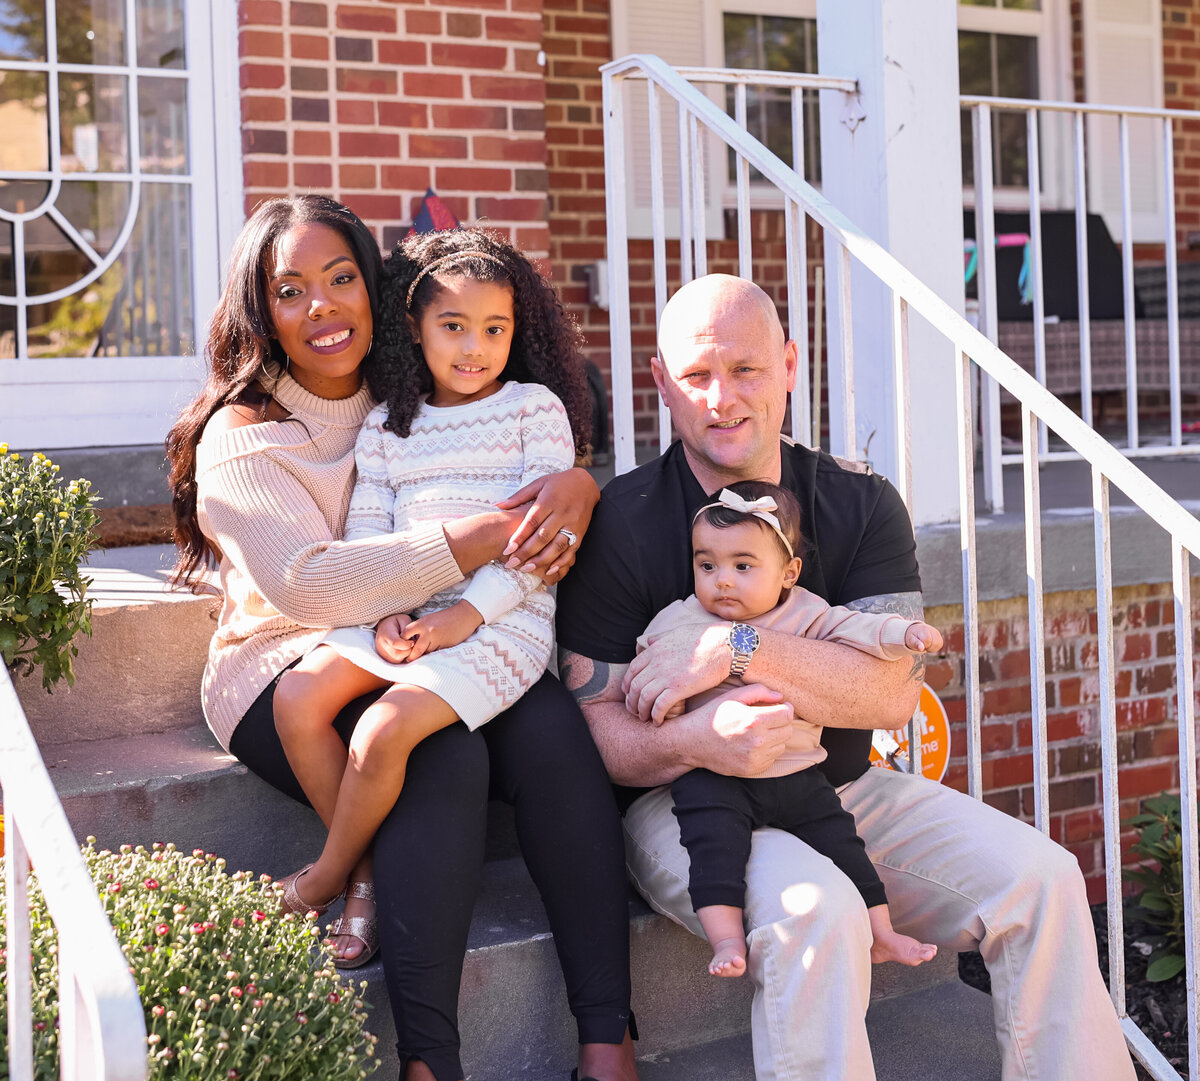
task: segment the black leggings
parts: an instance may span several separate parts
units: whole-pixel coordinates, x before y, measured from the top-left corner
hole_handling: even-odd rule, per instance
[[[614,798],[600,758],[573,697],[548,674],[508,710],[474,732],[459,722],[428,737],[413,751],[402,794],[375,837],[373,864],[384,969],[403,1063],[414,1057],[426,1063],[439,1081],[462,1079],[457,1018],[459,989],[470,921],[481,880],[488,796],[513,804],[520,848],[546,908],[581,1043],[621,1043],[630,1024],[629,925],[622,836]],[[230,750],[255,773],[286,794],[307,802],[288,764],[273,724],[274,681],[257,699],[235,730]],[[348,705],[335,724],[345,740],[373,694]]]
[[[836,792],[820,770],[812,767],[782,777],[746,779],[721,775],[697,768],[675,780],[670,788],[683,842],[690,856],[689,891],[694,909],[718,904],[744,908],[746,866],[749,859],[753,829],[772,826],[789,832],[829,859],[856,885],[868,908],[886,903],[884,888],[855,829],[853,815],[844,809]]]

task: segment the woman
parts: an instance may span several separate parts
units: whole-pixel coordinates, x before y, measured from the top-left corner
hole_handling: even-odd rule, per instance
[[[264,203],[242,229],[208,338],[208,382],[167,436],[180,560],[175,577],[188,584],[207,563],[218,568],[224,601],[203,681],[204,713],[217,739],[258,775],[298,800],[304,798],[276,735],[272,701],[278,677],[332,626],[367,623],[410,609],[490,560],[504,558],[555,582],[574,561],[568,535],[585,531],[598,494],[588,474],[575,469],[523,488],[497,510],[386,537],[340,541],[353,479],[353,447],[361,422],[373,405],[364,377],[370,371],[381,261],[372,235],[351,211],[321,196]],[[615,808],[602,764],[571,696],[547,675],[512,708],[475,732],[458,723],[423,741],[413,753],[404,792],[375,838],[374,867],[380,938],[405,1081],[462,1079],[456,1016],[460,976],[471,912],[479,888],[488,795],[514,803],[520,845],[547,909],[580,1036],[579,1075],[603,1081],[635,1081],[629,1012],[628,929],[622,844]],[[345,740],[370,697],[343,710],[337,725]],[[335,945],[349,959],[371,945],[344,934]],[[364,917],[372,902],[361,896],[348,900],[348,915]]]

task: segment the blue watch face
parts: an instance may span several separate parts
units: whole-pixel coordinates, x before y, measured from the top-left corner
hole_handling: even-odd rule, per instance
[[[729,644],[734,651],[744,653],[754,652],[759,642],[758,632],[751,626],[744,624],[735,624],[731,629],[729,636]]]

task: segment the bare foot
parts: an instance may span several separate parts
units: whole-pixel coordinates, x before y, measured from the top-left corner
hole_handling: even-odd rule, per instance
[[[746,944],[744,938],[721,939],[714,944],[714,955],[708,966],[709,974],[720,977],[740,977],[746,972]]]
[[[937,952],[937,945],[922,943],[912,937],[893,931],[883,934],[876,934],[871,949],[871,963],[895,962],[910,966],[916,966],[932,960]]]
[[[342,933],[330,935],[330,941],[333,945],[335,955],[338,960],[352,961],[360,956],[366,947],[362,939],[356,935],[347,931]],[[375,903],[373,899],[355,895],[355,882],[348,885],[344,912],[345,922],[342,926],[347,926],[350,918],[357,917],[369,919],[375,916]]]

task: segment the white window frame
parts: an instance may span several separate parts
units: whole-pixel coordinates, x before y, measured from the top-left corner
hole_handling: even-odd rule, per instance
[[[709,55],[716,58],[712,66],[726,67],[723,16],[730,13],[817,20],[817,0],[721,0],[706,7],[706,47]],[[752,181],[749,185],[749,197],[751,209],[782,209],[784,202],[782,194],[774,185],[761,181]],[[735,209],[737,205],[737,182],[729,178],[728,169],[723,167],[724,189],[721,209]],[[724,108],[725,101],[723,96],[719,104]],[[820,190],[820,183],[814,186]]]
[[[1074,98],[1069,0],[1042,0],[1042,11],[997,8],[958,4],[958,30],[1036,37],[1038,43],[1039,98],[1043,100],[1068,101]],[[1071,130],[1069,120],[1062,115],[1042,113],[1041,120],[1040,161],[1042,181],[1042,206],[1044,210],[1064,209],[1074,205]],[[1028,187],[1023,186],[994,187],[994,201],[997,210],[1028,211]],[[974,208],[974,189],[964,186],[964,206]]]
[[[180,407],[193,395],[203,377],[207,325],[218,298],[223,271],[222,260],[243,220],[236,0],[190,0],[185,11],[188,72],[192,306],[195,338],[190,357],[141,356],[33,358],[22,356],[0,362],[5,393],[0,396],[0,433],[13,448],[36,449],[127,446],[161,442]],[[81,416],[76,410],[62,406],[91,400],[105,403],[96,413]]]

